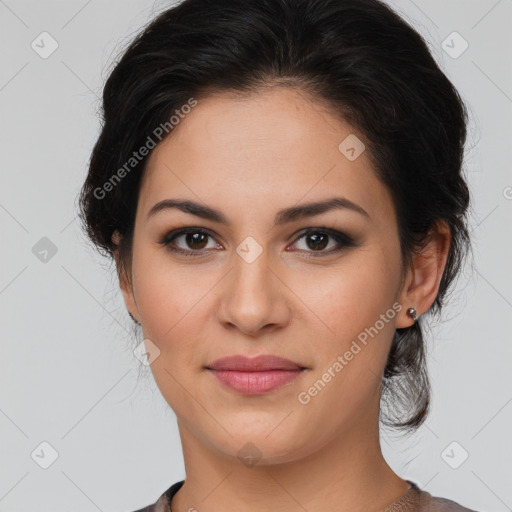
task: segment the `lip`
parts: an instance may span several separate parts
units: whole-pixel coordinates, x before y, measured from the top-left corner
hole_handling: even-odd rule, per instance
[[[222,384],[235,391],[248,395],[254,395],[263,394],[288,384],[300,375],[306,368],[295,362],[274,355],[263,355],[252,358],[239,355],[218,359],[206,367]]]
[[[236,355],[219,359],[207,366],[208,369],[217,370],[237,371],[246,372],[255,372],[275,370],[299,370],[305,368],[299,364],[287,359],[273,355],[262,355],[251,358],[241,355]]]

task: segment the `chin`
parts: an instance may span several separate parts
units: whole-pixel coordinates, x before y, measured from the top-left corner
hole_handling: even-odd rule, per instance
[[[228,447],[224,446],[220,448],[225,456],[235,459],[248,467],[259,466],[269,466],[292,462],[297,459],[298,453],[297,447],[292,443],[288,443],[278,446],[265,438],[266,434],[260,438],[252,437],[247,437],[243,439],[239,439]]]
[[[259,427],[254,425],[246,429],[232,423],[228,431],[236,433],[231,437],[223,430],[218,433],[221,438],[213,439],[211,429],[204,435],[210,438],[210,444],[225,456],[236,459],[248,466],[274,465],[292,462],[315,451],[315,446],[311,446],[311,436],[302,437],[296,436],[296,430],[292,428],[284,428],[283,416],[270,424],[266,422],[261,422]]]

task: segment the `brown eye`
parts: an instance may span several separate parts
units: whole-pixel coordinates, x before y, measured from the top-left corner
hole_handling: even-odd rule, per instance
[[[185,243],[189,248],[196,249],[203,249],[207,243],[208,235],[201,233],[188,233],[184,235],[185,239]]]
[[[218,246],[210,233],[198,228],[188,228],[171,232],[164,237],[165,238],[159,242],[163,245],[166,246],[169,250],[187,255],[199,255],[203,254],[205,249],[214,248],[218,247]],[[208,246],[210,240],[212,245]]]
[[[309,234],[305,236],[306,243],[308,247],[314,250],[321,250],[325,248],[328,244],[328,235],[324,234],[319,234],[313,233],[315,234]]]
[[[307,253],[319,253],[313,256],[319,256],[331,254],[343,250],[344,248],[353,247],[357,245],[351,237],[341,232],[326,228],[322,228],[320,229],[310,229],[303,233],[297,240],[294,245],[303,242],[303,247],[299,247],[298,250]]]

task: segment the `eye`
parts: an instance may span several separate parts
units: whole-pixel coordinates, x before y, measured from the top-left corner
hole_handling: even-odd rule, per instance
[[[174,231],[166,235],[160,243],[172,251],[181,253],[187,256],[198,256],[202,254],[204,249],[211,249],[221,246],[214,242],[211,234],[207,231],[201,228],[185,228]],[[208,238],[212,238],[211,244],[208,248]],[[180,247],[180,240],[182,245]]]
[[[352,247],[356,245],[353,239],[347,235],[341,232],[326,228],[313,228],[306,231],[299,236],[295,244],[302,241],[304,249],[298,249],[311,253],[320,253],[318,254],[313,254],[314,257],[341,251],[344,247]]]
[[[210,249],[223,248],[220,244],[216,243],[213,237],[206,229],[191,227],[173,231],[167,234],[159,243],[171,251],[186,256],[199,256],[203,255],[206,249]],[[353,239],[349,236],[341,232],[327,228],[310,228],[299,236],[294,243],[304,242],[304,248],[298,248],[299,251],[310,253],[311,257],[323,256],[338,252],[347,247],[352,247],[356,245]]]

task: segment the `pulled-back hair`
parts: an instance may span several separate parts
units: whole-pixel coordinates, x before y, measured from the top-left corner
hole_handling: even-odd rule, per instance
[[[471,198],[462,171],[468,116],[460,95],[436,63],[423,38],[393,10],[379,0],[185,0],[154,18],[123,52],[107,80],[103,92],[102,129],[91,155],[89,172],[79,196],[80,218],[86,234],[101,254],[113,258],[115,246],[111,236],[116,229],[123,237],[119,245],[120,271],[130,283],[133,234],[138,197],[147,156],[134,163],[132,153],[145,145],[157,127],[168,126],[170,118],[185,105],[215,93],[226,91],[249,95],[273,86],[295,87],[328,106],[331,112],[355,127],[362,135],[377,176],[391,192],[397,217],[403,272],[412,263],[412,256],[428,242],[430,231],[439,220],[450,227],[451,242],[437,297],[428,312],[438,314],[448,291],[460,269],[470,244],[466,218]],[[430,405],[430,385],[428,376],[422,315],[411,327],[396,329],[384,374],[381,399],[392,406],[390,414],[379,418],[387,425],[414,431],[427,417]]]

